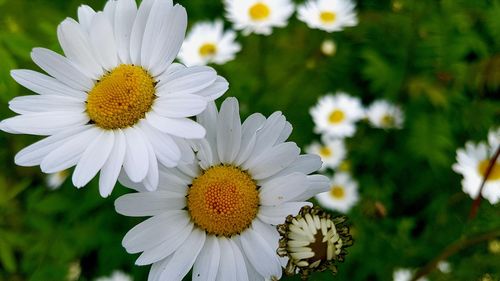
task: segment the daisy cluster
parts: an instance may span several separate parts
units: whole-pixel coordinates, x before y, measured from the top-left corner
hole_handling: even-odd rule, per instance
[[[136,265],[152,265],[148,280],[182,280],[191,270],[193,280],[280,280],[284,268],[306,267],[304,275],[316,269],[323,270],[344,259],[346,247],[353,243],[344,219],[336,219],[311,208],[310,198],[330,189],[328,177],[314,173],[323,166],[320,157],[313,154],[301,154],[300,148],[288,139],[292,132],[292,126],[279,110],[267,117],[257,112],[241,120],[238,100],[227,97],[218,108],[214,102],[228,90],[230,84],[211,67],[198,65],[209,61],[192,60],[192,51],[182,43],[198,41],[198,34],[209,34],[212,27],[217,30],[215,35],[229,51],[212,56],[215,63],[225,61],[240,47],[234,44],[235,33],[223,33],[223,22],[201,24],[185,39],[187,13],[183,7],[168,0],[145,0],[138,6],[134,0],[109,0],[101,12],[85,5],[79,6],[77,19],[68,18],[58,26],[57,33],[64,55],[44,48],[35,48],[31,55],[33,60],[45,73],[24,69],[11,71],[11,75],[20,84],[36,94],[13,98],[8,107],[19,115],[0,121],[0,129],[8,133],[37,135],[44,138],[21,150],[15,157],[16,164],[23,166],[39,166],[44,173],[49,173],[48,184],[56,189],[71,173],[72,183],[79,189],[98,176],[99,193],[103,197],[109,196],[118,182],[134,191],[115,200],[115,211],[129,217],[149,217],[130,230],[123,239],[122,244],[128,253],[140,253]],[[227,11],[240,12],[240,3],[248,3],[249,15],[262,22],[246,30],[266,33],[271,25],[281,26],[293,9],[280,9],[278,5],[288,5],[284,1],[237,1],[226,1]],[[302,230],[292,225],[278,233],[277,225],[309,223]],[[115,272],[108,280],[128,280],[127,275]],[[205,54],[215,53],[217,46],[203,45]],[[188,65],[173,62],[179,56]],[[308,259],[303,261],[304,255],[297,251],[307,250]],[[279,241],[293,241],[283,247]],[[298,249],[294,238],[301,238]],[[269,17],[271,24],[263,23]],[[246,26],[234,23],[236,28]]]
[[[498,155],[500,148],[500,128],[496,129],[491,129],[488,135],[488,140],[476,143],[470,141],[465,144],[465,148],[458,149],[456,153],[456,163],[451,167],[455,172],[462,175],[462,190],[473,199],[481,196],[486,199],[492,204],[500,203],[500,158]],[[480,188],[484,180],[484,185],[480,193]],[[491,166],[489,174],[487,174],[489,166]]]
[[[327,174],[334,171],[334,175],[330,181],[330,191],[319,194],[315,197],[321,205],[329,209],[346,213],[359,201],[358,184],[349,173],[349,162],[347,158],[346,139],[355,135],[357,122],[367,120],[372,127],[383,129],[401,129],[404,121],[404,116],[401,108],[385,100],[374,101],[368,108],[364,108],[360,99],[343,92],[338,92],[334,94],[328,94],[320,98],[315,106],[310,109],[310,113],[314,122],[314,132],[321,135],[321,142],[315,141],[305,148],[307,152],[319,155],[324,163],[319,171]]]
[[[237,37],[236,31],[240,31],[245,36],[252,34],[271,35],[274,28],[281,28],[286,27],[291,16],[297,11],[297,18],[311,28],[323,30],[327,32],[341,31],[346,27],[356,26],[358,22],[354,3],[350,0],[308,0],[296,7],[291,0],[223,0],[227,19],[232,25],[232,29],[225,29],[222,20],[207,21],[195,23],[190,30],[178,56],[179,61],[188,66],[214,64],[223,64],[234,59],[237,53],[242,49],[241,44],[236,41]],[[326,40],[321,48],[323,53],[327,55],[333,55],[335,51],[335,44],[330,40]]]

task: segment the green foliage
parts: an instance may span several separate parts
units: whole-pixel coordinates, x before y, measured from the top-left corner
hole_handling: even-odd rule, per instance
[[[472,201],[461,189],[460,177],[451,170],[456,150],[468,140],[485,140],[488,129],[500,125],[500,1],[430,0],[395,0],[391,1],[358,1],[360,25],[332,34],[309,29],[294,16],[286,28],[274,30],[271,36],[238,36],[243,48],[235,60],[222,66],[213,66],[231,83],[227,95],[239,98],[242,117],[257,111],[267,115],[276,110],[282,110],[294,127],[291,139],[303,147],[319,136],[312,133],[313,123],[308,111],[324,93],[342,90],[361,98],[366,106],[376,99],[385,98],[403,106],[406,117],[404,129],[396,131],[375,130],[360,122],[356,135],[347,141],[352,175],[359,181],[361,200],[349,214],[355,243],[334,279],[329,272],[314,274],[310,280],[391,280],[395,267],[421,268],[452,244],[496,231],[496,235],[458,249],[447,257],[453,272],[446,274],[435,270],[427,277],[440,281],[463,281],[480,280],[486,273],[494,280],[500,280],[500,253],[488,249],[488,242],[500,238],[500,208],[483,201],[478,216],[473,222],[466,220]],[[120,244],[124,234],[140,220],[123,217],[114,212],[113,200],[128,190],[117,186],[111,198],[103,199],[99,197],[95,180],[82,190],[75,189],[68,180],[60,190],[48,191],[39,168],[17,168],[13,162],[14,154],[36,138],[0,133],[0,281],[41,280],[67,280],[70,264],[81,266],[81,280],[91,280],[119,269],[132,274],[136,280],[145,280],[149,268],[133,266],[136,255],[128,255]],[[16,68],[37,68],[30,60],[30,48],[41,46],[57,50],[56,25],[66,16],[75,17],[80,0],[0,1],[0,118],[12,116],[7,104],[13,97],[30,93],[10,79],[10,70]],[[181,0],[188,11],[190,23],[224,17],[221,1]],[[320,45],[324,39],[335,39],[338,51],[332,58],[321,54]],[[104,6],[104,0],[90,0],[86,3],[99,10]],[[282,280],[300,280],[296,277],[287,277]]]

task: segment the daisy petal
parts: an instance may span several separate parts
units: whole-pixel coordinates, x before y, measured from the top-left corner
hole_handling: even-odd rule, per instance
[[[282,177],[277,178],[270,181],[261,187],[259,196],[260,198],[260,204],[267,206],[272,206],[279,205],[285,202],[287,202],[304,193],[309,186],[309,183],[306,176],[301,173],[292,173],[292,174]]]
[[[106,197],[110,195],[115,185],[119,175],[125,158],[126,148],[126,141],[124,133],[120,130],[114,130],[114,143],[113,148],[106,162],[103,166],[100,173],[99,182],[99,192],[102,197]]]
[[[144,32],[142,42],[141,50],[140,54],[141,56],[140,60],[142,65],[149,69],[151,68],[151,64],[153,51],[158,41],[157,39],[160,33],[161,35],[161,30],[166,23],[167,19],[170,15],[173,5],[172,0],[156,0],[153,4],[151,9],[146,23],[144,28]]]
[[[193,94],[210,86],[216,81],[217,75],[214,69],[206,66],[194,66],[196,67],[183,68],[179,70],[160,78],[157,91],[159,96],[167,96],[173,93],[180,94]]]
[[[153,109],[159,114],[166,117],[177,118],[187,117],[194,116],[202,112],[207,106],[207,101],[201,97],[191,94],[185,94],[173,93],[161,97],[155,100],[153,105]]]
[[[230,244],[232,248],[233,252],[233,255],[236,268],[236,276],[237,274],[235,281],[249,281],[249,277],[246,268],[245,261],[242,254],[240,249],[235,243],[230,240]]]
[[[137,5],[135,0],[121,0],[117,1],[115,13],[114,23],[114,27],[116,43],[117,48],[119,57],[122,63],[130,63],[130,38],[132,29],[136,15],[137,11]]]
[[[132,217],[153,216],[158,215],[166,211],[183,209],[186,205],[186,199],[185,195],[173,192],[163,191],[156,192],[144,192],[127,194],[120,197],[115,201],[115,208],[117,212],[123,215]]]
[[[105,70],[111,70],[118,65],[118,57],[116,43],[114,37],[114,33],[112,25],[107,17],[101,12],[98,12],[94,17],[92,21],[89,34],[90,38],[89,38],[93,52],[95,53],[97,59]]]
[[[145,27],[152,7],[155,0],[145,0],[141,2],[141,3],[139,8],[131,31],[130,40],[130,52],[131,62],[136,65],[141,65],[141,49],[144,33]]]
[[[59,111],[60,112],[45,112],[33,113],[15,116],[4,120],[1,123],[8,128],[13,129],[16,133],[21,134],[44,135],[50,135],[55,134],[65,129],[86,124],[89,120],[88,116],[84,113]]]
[[[93,18],[96,13],[92,8],[87,5],[82,5],[78,8],[77,12],[79,25],[80,24],[84,30],[88,32]]]
[[[194,139],[200,139],[204,137],[206,132],[204,128],[193,120],[186,118],[166,118],[161,116],[153,111],[151,111],[146,114],[146,119],[150,125],[163,132],[166,133],[183,138]]]
[[[219,237],[220,252],[221,250],[220,257],[220,261],[216,280],[221,281],[232,281],[237,280],[236,266],[233,252],[230,240],[224,237]]]
[[[217,122],[217,149],[220,161],[224,164],[231,164],[235,159],[239,152],[241,141],[241,122],[239,114],[239,108],[237,100],[234,98],[228,98],[222,103]]]
[[[124,130],[124,132],[126,139],[126,143],[127,147],[123,166],[125,171],[132,181],[139,182],[143,180],[146,176],[149,168],[149,164],[148,149],[142,135],[135,128],[131,127]]]
[[[181,152],[178,146],[171,136],[167,134],[161,132],[156,129],[151,127],[148,123],[144,121],[140,123],[141,130],[145,133],[153,148],[156,156],[160,162],[162,164],[166,167],[175,167],[179,161],[181,157]]]
[[[268,224],[275,225],[284,224],[285,220],[288,215],[296,215],[300,209],[304,206],[308,205],[309,207],[313,205],[309,202],[287,202],[276,206],[261,206],[259,209],[258,218],[264,222]]]
[[[217,276],[220,258],[221,258],[221,250],[219,245],[218,238],[212,235],[208,235],[204,246],[197,258],[194,264],[192,277],[193,281],[215,281]]]
[[[273,276],[280,278],[282,273],[281,265],[275,252],[275,249],[272,249],[262,237],[262,236],[250,228],[243,232],[240,236],[241,244],[247,258],[252,265],[258,273],[266,278],[270,278]]]
[[[291,142],[286,142],[288,143],[283,143],[276,146],[267,153],[263,154],[258,157],[252,159],[248,162],[244,163],[244,167],[248,167],[249,171],[255,180],[263,179],[271,176],[279,172],[287,167],[296,160],[300,153],[300,150],[296,144]]]
[[[28,96],[22,96],[16,97],[9,102],[9,108],[13,111],[19,114],[27,114],[40,112],[59,111],[65,111],[77,113],[82,113],[86,110],[85,103],[79,100],[72,97],[68,97],[51,95],[30,95]]]

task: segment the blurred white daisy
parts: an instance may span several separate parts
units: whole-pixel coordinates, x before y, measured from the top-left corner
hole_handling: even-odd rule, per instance
[[[462,184],[462,188],[465,193],[469,194],[472,199],[475,199],[479,193],[480,186],[485,176],[489,163],[495,152],[496,148],[489,147],[483,142],[476,145],[471,142],[467,142],[464,149],[458,149],[456,158],[457,162],[452,166],[453,170],[463,176]],[[500,159],[497,159],[489,176],[485,183],[484,187],[482,191],[482,196],[488,200],[492,204],[497,204],[500,200]]]
[[[194,25],[188,34],[183,44],[178,56],[179,60],[184,64],[188,66],[199,65],[206,65],[210,63],[223,64],[234,59],[236,53],[241,50],[241,46],[235,41],[236,37],[236,33],[232,30],[224,31],[223,21],[217,20],[214,22],[202,22]]]
[[[323,164],[320,171],[323,171],[327,168],[336,169],[346,157],[346,150],[344,142],[342,139],[332,139],[324,138],[324,143],[314,142],[306,148],[306,153],[316,154],[320,156]]]
[[[343,213],[347,213],[359,200],[358,187],[358,183],[347,173],[336,173],[333,177],[330,182],[330,190],[326,192],[316,195],[316,198],[321,206],[328,209],[338,211]]]
[[[334,95],[328,94],[320,98],[318,102],[314,107],[309,110],[315,124],[314,132],[324,134],[327,137],[341,138],[353,136],[356,130],[356,126],[355,123],[364,117],[364,110],[359,99],[342,92],[339,92]]]
[[[294,6],[290,0],[224,0],[226,13],[226,16],[233,25],[236,30],[242,30],[244,35],[248,35],[251,33],[266,35],[271,35],[273,27],[282,27],[286,26],[289,18],[294,11]]]
[[[67,170],[63,170],[58,172],[49,174],[46,175],[45,178],[47,186],[49,189],[54,190],[58,189],[65,181],[69,175],[69,171]]]
[[[140,192],[119,197],[115,203],[117,212],[129,216],[153,216],[128,232],[123,240],[123,245],[129,253],[142,253],[136,262],[139,266],[153,263],[148,280],[181,280],[193,268],[192,280],[259,280],[280,278],[287,259],[280,259],[276,253],[279,239],[276,225],[283,223],[288,215],[297,213],[303,205],[312,205],[305,201],[316,194],[328,190],[328,179],[320,175],[307,175],[319,169],[322,163],[317,155],[300,155],[300,150],[294,142],[286,142],[293,128],[279,111],[266,118],[260,114],[253,114],[241,124],[238,103],[233,97],[224,101],[218,113],[213,102],[206,111],[198,116],[198,121],[208,129],[206,139],[194,142],[197,152],[195,164],[181,165],[176,168],[161,168],[161,181],[158,191],[146,192],[144,187],[130,182],[124,177],[122,183]]]
[[[311,28],[320,29],[329,32],[340,31],[347,27],[355,26],[358,22],[356,14],[354,10],[355,4],[349,0],[309,0],[297,8],[299,19],[304,22]]]
[[[370,123],[373,127],[387,129],[393,128],[400,129],[402,128],[404,120],[404,116],[401,108],[384,100],[379,100],[372,103],[368,108],[366,114]]]
[[[400,268],[401,269],[396,269],[393,273],[393,281],[411,281],[412,278],[414,273],[412,270],[408,269]],[[429,279],[425,277],[424,277],[417,279],[417,281],[429,281]]]
[[[120,271],[115,271],[108,277],[101,277],[94,280],[96,281],[130,281],[134,280],[128,275]]]
[[[437,268],[443,273],[447,274],[451,272],[451,264],[447,261],[439,261],[437,265]]]
[[[9,103],[10,109],[21,115],[4,120],[0,124],[0,129],[10,133],[49,136],[16,154],[15,163],[22,166],[40,166],[44,173],[55,173],[76,165],[72,178],[75,187],[85,186],[100,170],[99,189],[101,195],[105,197],[111,193],[122,166],[130,178],[137,183],[143,181],[149,190],[155,190],[158,184],[158,161],[165,166],[174,167],[181,161],[191,161],[192,152],[184,139],[199,139],[204,137],[206,129],[188,117],[201,113],[209,102],[222,95],[228,87],[228,83],[210,67],[187,67],[173,62],[183,42],[187,23],[186,10],[181,6],[172,4],[171,0],[144,0],[138,8],[134,0],[109,0],[102,12],[94,12],[89,6],[81,6],[78,12],[79,22],[69,18],[63,21],[58,27],[58,37],[65,56],[43,48],[35,48],[31,54],[33,61],[50,75],[28,70],[15,70],[10,73],[16,81],[39,95],[17,97]]]
[[[322,53],[327,56],[331,56],[335,55],[337,48],[335,41],[331,40],[332,39],[328,39],[323,41],[320,48]]]
[[[491,129],[488,134],[488,141],[490,148],[494,150],[497,149],[500,145],[500,127],[495,130],[496,129]]]

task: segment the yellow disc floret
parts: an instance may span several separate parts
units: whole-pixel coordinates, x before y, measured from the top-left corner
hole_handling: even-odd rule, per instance
[[[496,163],[494,163],[491,171],[488,177],[487,181],[491,181],[500,180],[500,165],[497,161]],[[481,161],[478,166],[478,170],[481,176],[486,176],[486,173],[489,165],[490,159],[486,159],[486,160]]]
[[[200,56],[204,57],[211,56],[215,55],[217,51],[217,48],[215,44],[211,43],[205,43],[200,47],[199,52]]]
[[[145,113],[149,111],[152,105],[155,95],[155,81],[142,67],[131,65],[122,64],[103,76],[88,94],[87,105],[87,112],[92,122],[104,129],[112,129],[125,128],[134,125],[141,119],[145,117]]]
[[[332,152],[331,149],[325,146],[322,146],[319,150],[319,152],[320,156],[324,157],[328,157],[332,156]]]
[[[345,192],[343,187],[339,186],[333,186],[330,191],[331,196],[336,199],[341,199],[345,197]]]
[[[335,110],[331,112],[328,119],[331,124],[336,124],[340,123],[345,119],[345,115],[343,111],[339,110]]]
[[[248,228],[253,220],[257,215],[259,203],[259,196],[256,183],[252,179],[249,174],[233,166],[221,165],[209,168],[201,175],[193,180],[187,196],[188,205],[188,210],[192,219],[196,225],[210,234],[229,237],[239,233]]]
[[[332,23],[334,22],[336,18],[336,14],[333,12],[328,11],[324,11],[320,13],[320,18],[321,22],[325,23],[326,24]]]
[[[265,4],[260,2],[255,4],[249,9],[249,14],[251,19],[257,21],[261,21],[267,19],[270,15],[271,11],[269,7]]]

